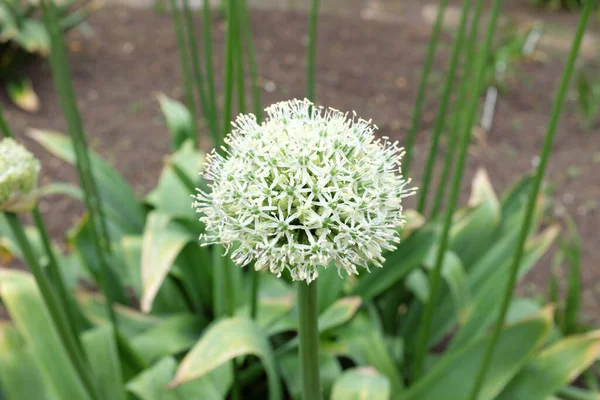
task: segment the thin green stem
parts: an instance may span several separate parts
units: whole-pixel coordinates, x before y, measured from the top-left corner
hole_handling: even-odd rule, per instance
[[[48,271],[58,292],[58,297],[62,302],[65,310],[69,310],[66,315],[70,326],[74,327],[76,333],[79,331],[79,325],[77,317],[81,315],[76,302],[67,290],[61,273],[60,272],[56,256],[52,247],[48,232],[39,208],[35,206],[32,212],[33,219],[41,238],[44,251],[48,259]],[[0,133],[5,137],[14,138],[14,134],[8,125],[5,119],[2,107],[0,105]],[[76,344],[81,352],[83,352],[82,346],[78,336],[75,335]]]
[[[220,144],[223,135],[220,130],[219,123],[217,101],[215,87],[215,83],[213,62],[212,39],[212,19],[210,1],[203,1],[203,42],[206,75],[207,89],[207,99],[210,104],[211,118],[214,122],[216,132],[214,144],[216,148]]]
[[[440,289],[440,278],[443,261],[449,242],[449,235],[453,214],[456,207],[466,160],[468,146],[470,139],[471,126],[475,118],[479,97],[473,95],[467,109],[467,116],[461,132],[457,165],[453,174],[451,194],[444,218],[442,230],[434,267],[430,275],[429,298],[424,311],[418,334],[414,373],[414,378],[419,378],[423,371],[423,362],[429,346],[431,325]],[[494,0],[491,11],[484,43],[480,55],[477,60],[475,80],[475,86],[477,90],[482,84],[485,72],[486,62],[494,34],[501,3],[501,0]]]
[[[424,173],[421,186],[419,188],[419,194],[417,210],[422,214],[425,208],[430,182],[434,167],[439,146],[439,139],[443,130],[446,125],[446,116],[450,98],[456,78],[456,70],[463,45],[466,27],[470,10],[471,0],[463,0],[459,25],[454,42],[451,54],[450,64],[448,69],[440,103],[435,123]]]
[[[309,36],[307,60],[307,98],[312,101],[315,102],[316,82],[316,57],[317,33],[319,10],[319,0],[313,0],[311,8],[309,27]]]
[[[240,5],[239,9],[240,11],[241,27],[242,35],[245,40],[245,48],[247,53],[250,76],[251,76],[253,105],[254,113],[259,123],[262,119],[262,111],[263,111],[261,99],[261,93],[258,70],[258,66],[252,37],[253,38],[246,0],[240,0]]]
[[[524,251],[525,243],[533,220],[537,199],[545,173],[566,96],[582,40],[592,9],[592,0],[587,0],[583,9],[561,79],[555,100],[540,156],[540,160],[533,180],[533,184],[528,201],[524,220],[521,229],[518,244],[510,270],[510,275],[499,314],[490,340],[469,399],[473,400],[477,399],[491,361],[498,341],[502,332],[506,315],[509,307]]]
[[[71,137],[76,155],[76,164],[84,196],[84,203],[88,212],[90,224],[90,232],[96,255],[100,265],[100,285],[107,300],[106,305],[108,314],[116,330],[118,329],[116,315],[113,308],[114,300],[108,287],[109,267],[106,256],[111,254],[111,243],[101,202],[92,172],[83,126],[76,102],[70,74],[62,32],[58,24],[55,7],[50,0],[41,0],[42,12],[46,28],[50,35],[51,45],[50,62],[53,76],[67,124],[67,129]]]
[[[429,41],[426,58],[424,62],[420,77],[418,89],[414,107],[411,118],[411,127],[408,134],[406,144],[406,153],[403,160],[403,171],[405,175],[408,174],[412,162],[413,150],[417,132],[421,123],[421,117],[424,104],[426,89],[430,74],[443,22],[445,11],[447,6],[448,0],[440,0],[435,23]]]
[[[69,327],[69,323],[58,299],[30,245],[21,223],[16,215],[11,213],[6,213],[5,216],[8,223],[23,254],[28,266],[34,277],[63,344],[90,397],[95,400],[100,400],[96,384],[88,364],[73,332]]]
[[[82,315],[76,301],[68,290],[63,276],[60,270],[57,258],[49,238],[49,234],[47,230],[41,213],[36,205],[32,212],[33,219],[41,238],[43,248],[48,260],[48,273],[57,292],[58,297],[62,304],[65,310],[67,310],[66,315],[69,325],[73,328],[76,333],[79,332],[80,326],[79,319]],[[83,348],[77,334],[75,335],[76,344],[79,348],[83,353]]]
[[[299,333],[299,355],[301,364],[302,376],[302,391],[304,400],[318,400],[323,398],[320,381],[319,368],[319,343],[318,320],[318,286],[315,281],[310,285],[301,280],[298,284],[298,293]]]
[[[193,130],[196,134],[198,131],[196,102],[194,94],[192,74],[190,70],[190,63],[182,20],[176,0],[170,0],[170,5],[177,42],[179,50],[181,66],[183,77],[185,100],[187,107],[192,116],[192,122]],[[197,133],[193,139],[195,144],[197,144]]]
[[[232,114],[233,91],[234,87],[235,53],[238,40],[236,29],[237,22],[235,0],[228,0],[227,15],[227,25],[226,42],[224,64],[225,71],[224,74],[224,95],[223,118],[223,131],[228,133],[230,125]]]
[[[244,114],[246,113],[245,90],[244,63],[243,65],[243,50],[241,40],[241,36],[237,43],[235,54],[235,66],[237,85],[238,113]],[[242,30],[238,29],[238,34],[240,34]],[[238,26],[239,29],[239,23]]]
[[[207,97],[203,74],[198,49],[196,38],[196,33],[194,27],[193,15],[189,4],[189,0],[183,0],[183,12],[186,30],[187,32],[187,41],[189,45],[191,64],[197,93],[198,93],[202,110],[208,126],[214,141],[217,137],[218,133],[218,128],[215,126],[210,107]],[[197,145],[197,131],[194,140]]]
[[[256,319],[258,312],[258,301],[260,281],[260,271],[256,271],[253,266],[250,272],[251,276],[251,293],[250,312],[250,316],[252,319]]]
[[[472,82],[471,75],[473,68],[477,44],[479,22],[485,0],[477,0],[473,16],[471,20],[471,25],[466,54],[464,61],[464,69],[455,109],[456,111],[452,119],[447,151],[445,157],[440,180],[434,197],[434,201],[431,212],[431,218],[437,216],[442,203],[444,194],[448,179],[452,170],[452,163],[460,129],[460,125],[462,121],[464,105],[466,104],[468,95],[471,91]]]

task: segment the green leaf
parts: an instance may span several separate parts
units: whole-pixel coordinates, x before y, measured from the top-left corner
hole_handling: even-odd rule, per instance
[[[7,270],[0,270],[0,294],[6,306],[13,321],[29,346],[44,376],[45,381],[52,389],[59,399],[90,399],[85,388],[67,355],[67,352],[58,334],[47,309],[32,278],[28,274]]]
[[[371,367],[361,367],[347,370],[341,375],[335,383],[332,393],[331,400],[387,400],[391,398],[391,388],[388,379],[384,376],[378,373],[377,370]]]
[[[497,400],[518,400],[522,399],[533,400],[543,400],[550,396],[563,386],[571,382],[600,356],[600,331],[595,331],[586,334],[574,336],[562,340],[541,352],[528,362],[524,367],[502,392]]]
[[[357,365],[372,366],[382,374],[386,376],[391,386],[393,393],[401,394],[405,391],[402,377],[386,345],[385,341],[380,332],[374,329],[370,321],[362,315],[357,315],[340,335],[340,342],[342,354],[352,359]]]
[[[204,163],[204,156],[194,148],[192,142],[188,141],[182,145],[180,149],[171,156],[162,171],[156,188],[148,194],[146,201],[154,207],[160,212],[166,214],[179,218],[194,221],[199,220],[192,207],[193,199],[190,197],[194,194],[188,187],[177,175],[173,169],[172,164],[176,164],[182,172],[186,174],[191,181],[198,182],[198,175],[201,171]]]
[[[469,209],[461,216],[461,212],[457,213],[459,219],[453,223],[450,234],[450,249],[458,255],[467,270],[489,247],[492,242],[495,233],[501,222],[500,205],[496,195],[493,190],[487,174],[484,169],[479,169],[476,174],[473,180],[471,196],[469,200]]]
[[[152,307],[152,303],[169,272],[175,260],[186,244],[196,239],[190,233],[168,215],[156,212],[149,213],[146,229],[143,236],[141,269],[142,285],[141,308],[143,312],[149,312]]]
[[[492,400],[518,372],[529,359],[536,349],[543,344],[550,330],[552,322],[553,312],[550,307],[535,316],[519,323],[505,328],[500,337],[487,375],[479,395],[478,400]],[[406,393],[403,399],[414,400],[463,399],[468,397],[474,381],[468,378],[475,376],[481,364],[484,351],[489,342],[489,337],[483,337],[455,351],[447,353],[435,366]]]
[[[13,39],[29,53],[36,53],[42,56],[47,56],[50,51],[50,38],[42,22],[34,19],[26,19],[21,23],[19,34]]]
[[[353,318],[362,303],[362,299],[356,296],[339,299],[319,316],[318,323],[319,332],[322,333],[344,324]]]
[[[283,356],[278,359],[279,366],[281,369],[283,379],[286,385],[287,390],[293,399],[301,399],[302,385],[301,379],[300,362],[299,357],[297,353],[292,352]],[[342,369],[337,359],[329,354],[319,354],[319,370],[324,396],[327,399],[334,383],[342,373]]]
[[[169,317],[156,326],[136,336],[132,340],[132,346],[146,361],[153,362],[164,357],[177,354],[192,347],[192,346],[199,338],[206,323],[203,319],[193,315],[187,314],[177,314]]]
[[[40,105],[39,99],[33,88],[31,80],[27,78],[17,76],[10,79],[5,82],[6,91],[8,96],[15,105],[24,110],[30,112],[35,112],[39,111]]]
[[[247,355],[253,355],[260,358],[267,375],[269,390],[269,399],[274,400],[281,399],[281,391],[278,374],[270,345],[266,336],[258,326],[250,320],[243,318],[236,317],[221,320],[208,327],[204,335],[200,340],[185,357],[179,367],[171,385],[176,386],[203,376],[236,357]]]
[[[135,193],[115,169],[94,152],[90,152],[92,171],[98,186],[98,191],[103,205],[107,211],[107,215],[116,218],[115,225],[119,226],[124,234],[140,234],[143,228],[145,219],[145,211],[141,204],[136,200]],[[30,130],[29,136],[44,148],[55,156],[71,164],[76,161],[71,139],[63,134],[51,131]]]
[[[2,391],[7,399],[14,399],[57,400],[57,398],[47,387],[38,365],[30,347],[25,345],[22,341],[16,329],[6,323],[0,324],[0,380],[2,383]]]
[[[451,344],[450,348],[457,348],[463,346],[484,333],[497,316],[508,277],[509,270],[508,265],[512,261],[510,257],[505,257],[504,262],[497,265],[497,270],[490,275],[484,284],[479,287],[477,292],[473,297],[473,310],[466,322],[454,337]],[[525,250],[519,269],[519,277],[522,277],[546,252],[555,239],[560,229],[556,226],[551,226],[538,236],[530,240],[526,243]]]
[[[409,238],[398,245],[398,249],[391,253],[387,253],[385,261],[381,269],[377,268],[372,270],[370,274],[363,274],[358,283],[352,291],[352,294],[362,297],[365,301],[373,298],[377,296],[393,286],[407,276],[411,271],[420,266],[433,245],[437,235],[433,229],[424,228],[412,234]]]
[[[162,320],[162,318],[140,312],[122,305],[116,304],[114,309],[119,323],[119,332],[127,337],[133,337],[142,333],[158,325]],[[110,320],[106,312],[105,299],[101,296],[93,294],[82,294],[78,294],[78,300],[82,310],[87,319],[91,322],[96,325],[102,326],[110,324]]]
[[[168,357],[161,360],[151,367],[143,372],[127,384],[127,389],[141,400],[224,400],[218,389],[209,377],[202,377],[186,384],[173,388],[167,387],[175,374],[177,363],[172,357]]]
[[[114,400],[126,400],[125,388],[122,381],[121,369],[121,365],[115,337],[115,333],[112,326],[105,325],[86,332],[82,336],[83,345],[88,359],[98,381],[103,398]]]
[[[193,128],[193,123],[191,114],[185,106],[179,102],[169,98],[163,94],[159,94],[158,98],[161,110],[165,118],[171,137],[171,145],[173,150],[177,151],[186,140],[191,139],[196,135]]]

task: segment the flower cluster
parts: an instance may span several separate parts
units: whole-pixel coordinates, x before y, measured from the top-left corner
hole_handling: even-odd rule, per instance
[[[40,163],[32,154],[21,145],[17,143],[12,139],[7,138],[0,141],[0,211],[8,211],[13,212],[24,211],[32,208],[35,202],[34,190],[37,186],[38,177],[40,169]]]
[[[257,270],[267,268],[279,277],[286,267],[294,279],[310,282],[318,277],[318,266],[334,265],[350,274],[358,274],[357,265],[369,269],[369,262],[379,267],[383,261],[382,250],[394,250],[398,241],[397,228],[403,226],[402,199],[413,194],[415,190],[407,188],[409,181],[402,178],[400,167],[403,152],[396,142],[390,143],[387,138],[375,139],[372,121],[366,121],[336,110],[316,107],[307,100],[292,100],[275,104],[266,109],[269,118],[259,126],[254,115],[240,115],[233,124],[234,128],[226,140],[229,148],[223,148],[223,154],[214,151],[209,155],[204,176],[210,183],[210,194],[198,189],[194,204],[208,233],[201,237],[205,244],[222,244],[228,250],[235,245],[231,258],[241,267],[253,261]]]

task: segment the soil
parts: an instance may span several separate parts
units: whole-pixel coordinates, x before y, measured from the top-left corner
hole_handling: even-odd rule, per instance
[[[170,16],[153,10],[133,10],[120,6],[107,6],[90,18],[93,36],[87,37],[75,31],[68,38],[72,74],[80,108],[91,146],[112,163],[136,189],[140,197],[154,185],[169,149],[168,134],[160,116],[156,98],[158,91],[182,99],[179,59]],[[402,141],[407,132],[430,27],[418,19],[420,14],[407,0],[406,14],[414,17],[388,22],[360,19],[359,13],[347,16],[323,15],[319,23],[317,102],[342,110],[352,110],[376,122],[382,134]],[[501,193],[530,169],[541,147],[565,54],[549,52],[543,61],[528,61],[518,65],[518,73],[499,96],[493,128],[484,139],[473,141],[468,162],[462,201],[468,197],[471,177],[478,167],[486,168],[497,192]],[[600,168],[600,131],[582,129],[574,98],[571,94],[564,110],[549,166],[548,182],[555,190],[555,211],[571,215],[576,220],[582,239],[583,299],[587,316],[600,320],[600,229],[600,179],[596,173]],[[254,10],[252,20],[263,85],[263,103],[268,104],[279,100],[305,96],[306,14],[277,10]],[[65,127],[47,63],[38,63],[28,68],[43,107],[38,114],[26,114],[10,105],[4,96],[0,100],[7,109],[7,119],[21,138],[30,127],[64,131]],[[436,104],[450,47],[443,44],[435,65],[422,128],[417,141],[414,180],[418,182],[428,144],[428,134],[435,118]],[[80,215],[81,209],[75,202],[59,197],[48,197],[40,205],[53,235],[59,241]],[[43,182],[77,179],[73,168],[57,160],[28,140],[29,147],[43,160]],[[225,25],[216,19],[214,26],[215,71],[221,71]],[[527,279],[545,292],[551,259],[547,257]],[[553,23],[575,24],[572,14],[548,13]],[[509,0],[509,9],[513,13],[518,2]]]

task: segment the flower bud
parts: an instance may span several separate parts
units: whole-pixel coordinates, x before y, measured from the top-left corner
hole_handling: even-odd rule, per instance
[[[0,212],[21,212],[30,210],[34,207],[36,199],[35,191],[37,187],[40,163],[27,149],[10,138],[6,138],[0,141]]]

